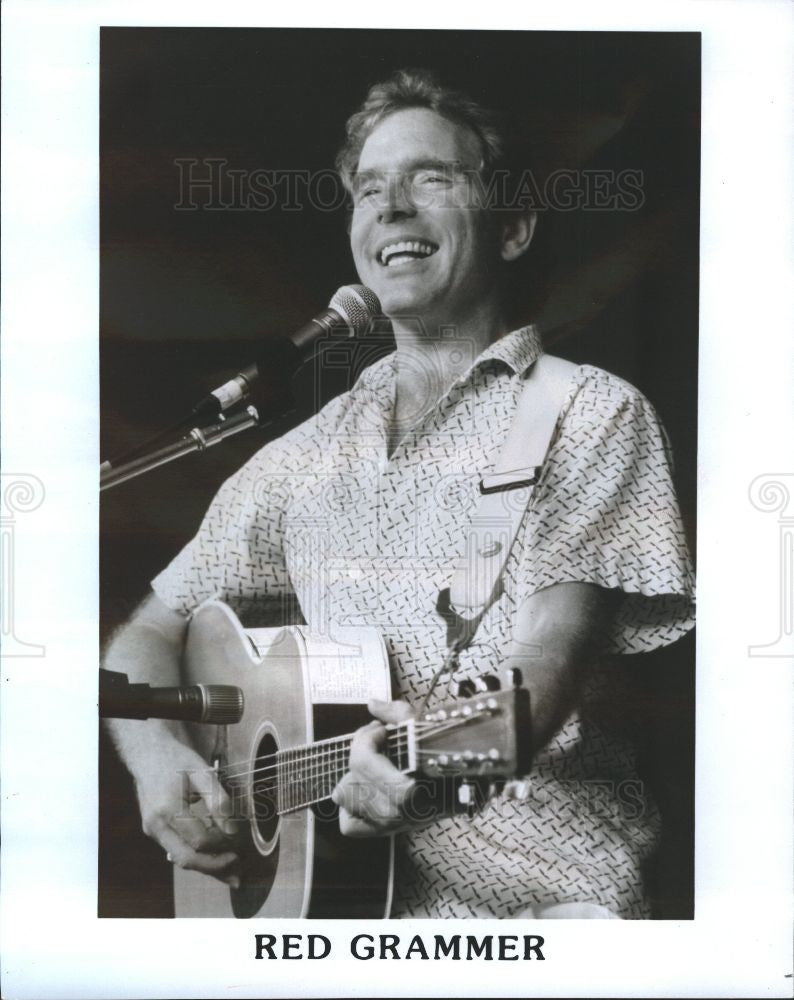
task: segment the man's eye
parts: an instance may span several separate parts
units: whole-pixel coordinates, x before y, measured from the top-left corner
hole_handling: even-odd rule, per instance
[[[437,185],[446,183],[449,181],[449,177],[445,174],[440,172],[422,172],[414,176],[414,183],[422,185]]]
[[[374,185],[370,185],[360,189],[357,194],[357,199],[360,201],[375,197],[381,193],[381,187]]]

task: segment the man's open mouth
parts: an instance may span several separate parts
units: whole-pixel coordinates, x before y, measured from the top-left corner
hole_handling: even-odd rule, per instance
[[[389,266],[406,261],[423,259],[432,255],[438,250],[438,246],[431,242],[423,240],[406,240],[392,243],[381,248],[377,255],[378,262],[383,266]]]

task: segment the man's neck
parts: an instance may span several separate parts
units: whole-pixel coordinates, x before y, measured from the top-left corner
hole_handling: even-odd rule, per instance
[[[507,326],[501,310],[487,303],[480,308],[469,312],[464,321],[408,320],[392,319],[397,351],[396,355],[397,367],[396,394],[390,437],[390,452],[405,434],[419,425],[427,414],[447,392],[452,384],[488,346],[507,332]]]
[[[497,302],[485,301],[477,307],[467,310],[465,317],[431,317],[391,318],[397,350],[398,384],[416,375],[431,373],[443,383],[442,394],[460,373],[461,366],[467,367],[492,343],[508,332],[503,311]]]

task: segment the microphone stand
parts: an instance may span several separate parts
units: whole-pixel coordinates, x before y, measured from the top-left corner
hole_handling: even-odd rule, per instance
[[[259,413],[254,406],[249,405],[245,410],[238,414],[203,428],[195,427],[188,434],[177,441],[116,467],[107,462],[100,465],[100,492],[196,451],[204,451],[226,439],[260,423]]]

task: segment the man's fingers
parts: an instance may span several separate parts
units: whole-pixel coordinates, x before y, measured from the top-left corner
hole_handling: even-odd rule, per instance
[[[361,817],[352,815],[344,806],[340,806],[339,816],[340,829],[343,835],[354,838],[357,837],[362,838],[376,836],[385,832],[374,824]]]
[[[414,785],[414,781],[398,770],[381,751],[386,741],[386,726],[410,717],[412,713],[405,703],[372,700],[367,707],[380,720],[358,729],[351,742],[349,765],[350,769],[333,791],[332,799],[340,808],[340,829],[346,836],[359,837],[389,834],[405,824],[404,806]]]
[[[190,815],[174,816],[171,822],[171,826],[190,847],[196,850],[205,850],[220,849],[229,846],[229,838],[208,819],[204,821],[201,817]]]
[[[188,772],[188,777],[191,787],[201,798],[210,821],[225,835],[232,836],[236,833],[236,824],[233,819],[233,809],[230,797],[222,786],[215,772],[210,769],[204,768],[198,771]]]
[[[405,721],[412,717],[413,713],[409,705],[404,701],[385,701],[373,699],[368,702],[368,709],[373,716],[380,721],[387,724],[394,724]]]
[[[386,739],[386,730],[381,722],[372,722],[356,731],[351,742],[349,764],[351,771],[361,779],[375,781],[398,782],[407,781],[404,775],[398,771],[381,751]]]
[[[195,870],[220,879],[235,887],[239,887],[239,876],[233,871],[239,860],[238,856],[230,851],[215,854],[196,851],[184,842],[176,831],[167,828],[159,834],[158,839],[161,845],[167,852],[171,861],[176,865],[184,869]]]
[[[196,850],[220,850],[229,846],[228,837],[213,821],[203,799],[187,791],[185,796],[170,796],[170,792],[160,801],[148,801],[144,810],[145,817],[144,831],[159,840],[162,832],[169,829],[175,829],[186,844]]]
[[[354,781],[360,784],[370,783],[381,788],[388,788],[390,795],[398,799],[405,794],[412,784],[412,780],[402,773],[382,754],[377,751],[377,742],[368,731],[359,731],[351,742],[350,759],[350,775]]]
[[[379,753],[379,748],[384,744],[385,732],[383,725],[379,722],[372,722],[356,731],[351,742],[349,764],[351,770],[358,770],[362,772],[362,776],[375,777],[369,773],[374,761],[381,760],[389,763],[385,757]]]
[[[332,799],[340,808],[340,825],[342,832],[352,836],[368,836],[392,832],[404,822],[404,804],[414,782],[398,774],[400,781],[377,784],[368,780],[362,780],[353,773],[348,773],[335,788],[332,794]],[[343,819],[344,815],[354,820],[360,820],[362,824],[346,824]]]
[[[368,702],[368,709],[378,720],[360,728],[355,734],[351,743],[350,760],[350,768],[361,772],[360,776],[372,780],[394,780],[399,773],[380,751],[386,742],[386,731],[383,724],[394,724],[412,717],[412,712],[407,703],[400,701],[391,702],[373,699]]]

